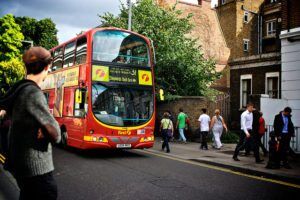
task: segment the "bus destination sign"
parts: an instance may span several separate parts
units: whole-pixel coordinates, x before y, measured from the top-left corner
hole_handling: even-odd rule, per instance
[[[110,67],[109,70],[109,81],[112,82],[119,82],[134,83],[138,84],[138,79],[137,70],[135,69],[124,68],[114,67]]]

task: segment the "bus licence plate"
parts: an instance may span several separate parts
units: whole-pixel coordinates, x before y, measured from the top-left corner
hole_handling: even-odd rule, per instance
[[[117,144],[116,147],[119,148],[131,148],[131,144]]]

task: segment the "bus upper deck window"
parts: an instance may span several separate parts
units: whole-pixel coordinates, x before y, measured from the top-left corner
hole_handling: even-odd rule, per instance
[[[83,38],[81,38],[77,40],[76,55],[76,65],[79,64],[81,64],[86,63],[87,47],[87,40],[84,36]]]
[[[62,62],[63,64],[62,60],[63,62],[62,58],[63,59],[62,47],[57,49],[54,52],[53,60],[52,69],[54,71],[58,69],[62,68]]]
[[[72,43],[67,44],[65,48],[64,55],[64,62],[63,66],[64,68],[66,67],[70,67],[74,65],[75,49],[75,42],[70,42]]]

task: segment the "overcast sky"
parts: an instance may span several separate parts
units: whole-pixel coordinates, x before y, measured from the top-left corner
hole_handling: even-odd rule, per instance
[[[89,29],[95,27],[100,24],[100,19],[97,14],[103,14],[106,12],[110,12],[116,15],[119,13],[120,4],[120,0],[0,0],[0,16],[10,13],[16,16],[28,16],[39,20],[45,18],[51,18],[56,25],[56,27],[58,30],[58,38],[60,43],[72,38],[78,33]],[[121,2],[126,2],[126,0],[121,0]],[[131,1],[135,3],[135,0]]]

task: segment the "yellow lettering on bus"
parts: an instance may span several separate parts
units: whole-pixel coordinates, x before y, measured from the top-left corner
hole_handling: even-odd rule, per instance
[[[131,135],[131,131],[127,130],[122,131],[124,130],[119,130],[118,133],[118,135]]]

